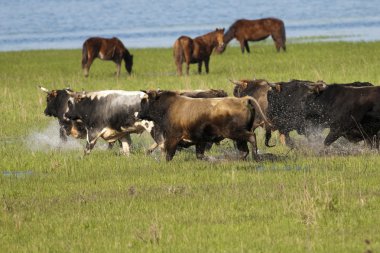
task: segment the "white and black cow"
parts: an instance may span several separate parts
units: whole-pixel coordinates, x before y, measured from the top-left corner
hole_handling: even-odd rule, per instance
[[[59,131],[60,137],[62,141],[67,141],[67,136],[71,136],[75,138],[85,138],[86,132],[81,122],[76,122],[71,120],[65,119],[63,115],[67,110],[67,103],[69,99],[69,95],[68,95],[67,91],[74,92],[69,88],[58,90],[49,90],[46,88],[39,86],[40,89],[47,94],[46,100],[47,104],[44,113],[47,116],[53,117],[57,118],[60,127]]]
[[[69,93],[70,97],[68,101],[68,109],[64,116],[69,119],[74,121],[78,120],[82,121],[86,130],[87,143],[86,145],[85,154],[89,154],[99,138],[101,138],[108,142],[113,142],[117,140],[121,140],[123,153],[129,156],[131,140],[130,133],[141,133],[145,130],[150,131],[153,126],[152,122],[136,120],[135,114],[140,110],[141,100],[144,97],[145,93],[138,91],[104,90],[102,91]]]

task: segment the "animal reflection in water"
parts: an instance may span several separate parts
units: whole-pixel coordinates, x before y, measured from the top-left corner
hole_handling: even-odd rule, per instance
[[[82,68],[84,72],[85,77],[88,77],[90,68],[93,62],[97,58],[104,60],[111,60],[116,63],[117,68],[116,75],[119,76],[121,68],[121,63],[124,59],[126,71],[131,75],[133,63],[133,56],[118,38],[114,37],[110,39],[98,37],[91,37],[84,42],[82,50]]]
[[[182,63],[185,62],[186,64],[186,74],[189,75],[189,70],[190,64],[198,63],[198,73],[200,74],[202,71],[202,63],[204,62],[206,73],[209,73],[209,67],[210,55],[215,47],[219,52],[224,46],[223,38],[224,34],[224,28],[222,29],[217,29],[214,31],[201,36],[197,37],[193,39],[187,36],[182,36],[177,39],[174,44],[173,49],[174,60],[177,68],[177,74],[182,76]]]

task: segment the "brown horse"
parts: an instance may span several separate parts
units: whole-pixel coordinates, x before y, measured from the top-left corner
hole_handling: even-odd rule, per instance
[[[84,42],[82,50],[82,68],[84,71],[85,78],[89,75],[89,70],[95,58],[99,58],[102,60],[111,60],[115,62],[117,67],[116,75],[118,76],[120,75],[121,63],[123,59],[125,62],[125,67],[128,73],[130,74],[132,70],[133,62],[133,57],[126,48],[123,44],[118,38],[114,37],[110,39],[97,37],[91,37]]]
[[[248,41],[258,41],[263,40],[270,36],[274,40],[277,51],[280,52],[281,47],[286,52],[286,44],[285,46],[286,38],[284,22],[282,20],[274,18],[264,18],[262,19],[254,20],[250,20],[242,19],[238,20],[233,23],[225,34],[224,39],[225,47],[220,51],[223,52],[226,46],[231,40],[235,38],[239,41],[241,48],[243,54],[245,48],[249,54],[250,50],[248,45]]]
[[[200,74],[202,70],[202,61],[205,65],[206,73],[209,73],[209,64],[210,56],[214,48],[217,48],[217,51],[220,51],[224,46],[223,38],[224,32],[224,28],[222,29],[217,29],[214,31],[201,36],[197,37],[193,39],[187,36],[182,36],[178,38],[175,42],[173,47],[173,51],[175,63],[177,67],[177,74],[182,76],[182,63],[186,61],[186,74],[189,75],[189,65],[194,63],[198,63],[198,73]]]

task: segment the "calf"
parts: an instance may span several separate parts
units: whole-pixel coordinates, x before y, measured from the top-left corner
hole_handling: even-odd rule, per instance
[[[172,160],[178,144],[181,140],[193,142],[196,146],[196,156],[199,160],[205,158],[204,154],[205,148],[207,142],[219,142],[225,138],[228,138],[236,141],[238,150],[240,151],[240,157],[244,159],[248,154],[249,150],[247,144],[247,140],[253,146],[253,158],[257,155],[256,135],[251,131],[255,127],[253,123],[257,112],[262,117],[266,119],[260,107],[255,99],[251,98],[190,98],[182,96],[175,92],[169,91],[148,91],[147,94],[141,102],[141,110],[138,115],[139,118],[153,121],[155,125],[162,129],[164,137],[164,149],[167,161]]]
[[[122,144],[122,150],[125,155],[129,155],[131,142],[130,133],[141,133],[146,129],[151,130],[152,126],[150,122],[142,122],[136,120],[135,115],[140,109],[141,100],[146,93],[137,91],[105,90],[104,91],[88,92],[75,93],[69,92],[70,97],[68,101],[68,109],[64,116],[72,121],[81,120],[86,130],[87,143],[86,145],[85,154],[89,154],[100,137],[109,142],[120,140]]]

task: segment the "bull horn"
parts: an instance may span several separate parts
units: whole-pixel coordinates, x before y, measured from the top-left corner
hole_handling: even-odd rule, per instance
[[[276,83],[272,83],[268,82],[268,85],[273,88],[276,88],[277,86],[277,84]]]
[[[66,89],[65,88],[66,93],[70,96],[73,97],[76,93],[73,91]]]
[[[230,82],[236,85],[243,85],[244,83],[240,81],[233,80],[229,79]]]
[[[43,87],[39,85],[37,86],[44,92],[48,93],[49,95],[50,91],[46,88]]]

